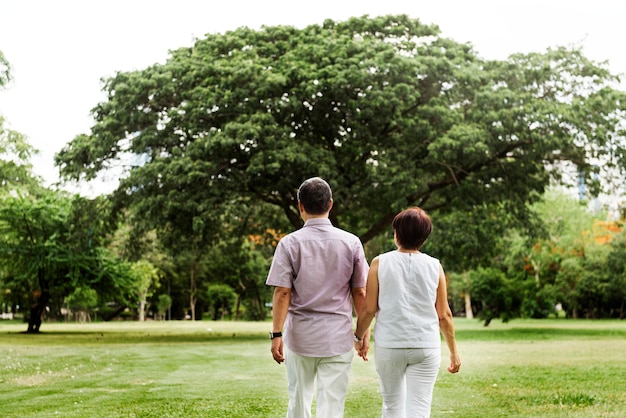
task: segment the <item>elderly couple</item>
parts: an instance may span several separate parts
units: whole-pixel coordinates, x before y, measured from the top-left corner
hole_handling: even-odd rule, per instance
[[[355,351],[366,362],[370,344],[370,325],[375,315],[374,339],[376,347],[375,364],[380,384],[383,417],[429,417],[434,384],[441,364],[441,332],[449,349],[450,363],[447,369],[450,373],[458,372],[461,364],[455,340],[453,320],[447,300],[446,279],[439,261],[419,251],[431,232],[432,224],[427,214],[417,206],[398,213],[392,223],[397,250],[378,255],[368,267],[361,241],[354,235],[332,226],[328,217],[333,203],[331,188],[322,178],[314,177],[303,182],[298,191],[298,207],[305,226],[281,239],[276,249],[266,284],[275,287],[273,298],[273,328],[270,333],[272,357],[278,363],[286,362],[289,398],[287,418],[309,418],[316,384],[316,416],[322,418],[343,417],[350,370]],[[352,301],[358,317],[356,329],[353,332]]]

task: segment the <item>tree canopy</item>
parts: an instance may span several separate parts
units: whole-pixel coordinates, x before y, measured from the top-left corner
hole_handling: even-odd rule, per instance
[[[7,60],[1,50],[0,53],[0,89],[4,87],[11,79],[11,70],[9,62]]]
[[[172,51],[166,63],[131,72],[120,72],[103,83],[108,98],[93,109],[95,121],[90,133],[79,135],[57,154],[56,161],[65,179],[90,179],[113,165],[124,164],[128,167],[115,195],[163,209],[174,195],[176,201],[203,202],[216,208],[237,202],[278,206],[294,226],[301,225],[296,206],[296,190],[302,179],[319,175],[329,180],[334,192],[333,223],[358,233],[365,243],[386,228],[398,210],[416,204],[430,211],[503,201],[511,212],[522,211],[554,178],[562,176],[564,160],[582,168],[591,183],[593,172],[606,167],[624,170],[623,122],[626,102],[624,93],[611,87],[616,78],[604,65],[587,60],[580,49],[556,48],[542,53],[516,54],[503,61],[482,60],[472,46],[442,37],[438,28],[403,15],[353,18],[343,22],[329,21],[301,29],[277,25],[254,30],[244,27],[221,34],[210,34],[187,47]]]

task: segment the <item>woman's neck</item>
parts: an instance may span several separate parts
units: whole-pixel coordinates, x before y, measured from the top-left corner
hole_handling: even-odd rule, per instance
[[[406,253],[410,253],[415,254],[419,253],[419,250],[413,249],[407,249],[400,247],[398,247],[397,251],[399,252]]]

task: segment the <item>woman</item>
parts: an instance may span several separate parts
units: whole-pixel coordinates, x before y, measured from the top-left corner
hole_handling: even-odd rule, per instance
[[[461,364],[456,344],[452,314],[447,301],[446,279],[439,261],[419,251],[432,231],[432,224],[428,215],[421,208],[413,207],[403,211],[395,217],[392,223],[397,250],[381,254],[372,261],[368,276],[365,305],[358,317],[355,335],[355,349],[366,362],[368,346],[363,341],[375,315],[374,339],[376,348],[375,360],[383,401],[383,417],[429,417],[434,386],[441,362],[441,333],[446,341],[450,354],[450,364],[447,369],[451,373],[458,373]]]

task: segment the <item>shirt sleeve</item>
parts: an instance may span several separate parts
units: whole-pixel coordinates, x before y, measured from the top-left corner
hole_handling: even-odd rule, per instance
[[[288,253],[282,240],[278,242],[266,281],[266,285],[283,287],[288,288],[292,288],[293,278],[294,277],[292,264]]]
[[[354,263],[353,274],[351,280],[351,288],[359,288],[366,287],[369,266],[365,257],[364,250],[360,240],[357,240],[353,250],[354,256]]]

